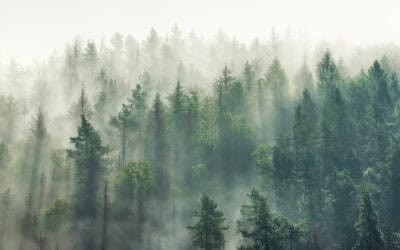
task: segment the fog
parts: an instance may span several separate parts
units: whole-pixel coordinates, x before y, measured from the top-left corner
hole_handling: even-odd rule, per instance
[[[99,41],[103,37],[110,37],[113,33],[118,32],[125,34],[131,33],[136,37],[143,40],[152,26],[161,34],[165,35],[175,23],[188,34],[192,29],[208,38],[214,36],[220,29],[244,42],[249,43],[256,37],[263,39],[269,38],[269,30],[274,26],[283,31],[291,28],[293,36],[307,38],[309,42],[325,40],[333,42],[338,40],[348,42],[355,46],[362,46],[385,42],[399,42],[400,38],[395,25],[399,20],[397,13],[399,5],[397,0],[356,0],[346,1],[312,0],[296,1],[292,0],[276,1],[267,0],[233,1],[222,0],[218,1],[205,0],[200,2],[192,0],[184,1],[179,0],[165,1],[156,0],[144,1],[117,0],[112,2],[103,0],[99,1],[89,0],[56,1],[46,0],[31,1],[25,0],[1,0],[0,11],[0,58],[7,62],[9,57],[15,57],[24,61],[29,61],[33,59],[44,59],[55,51],[62,51],[64,43],[76,35]]]
[[[37,1],[1,1],[0,15],[0,250],[57,249],[178,249],[400,249],[400,146],[400,89],[398,75],[400,71],[400,37],[395,25],[399,20],[396,1],[316,1],[186,1],[60,1],[41,0]]]

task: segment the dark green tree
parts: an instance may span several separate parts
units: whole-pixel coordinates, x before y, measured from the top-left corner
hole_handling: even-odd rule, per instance
[[[273,216],[267,203],[267,199],[256,190],[252,189],[250,193],[247,195],[249,199],[249,204],[242,205],[240,212],[241,212],[241,217],[237,223],[239,231],[243,238],[239,247],[239,249],[261,249],[265,250],[274,249],[280,249],[281,247],[277,230]]]
[[[255,72],[252,65],[247,61],[246,62],[243,71],[243,78],[245,85],[246,90],[248,93],[252,93],[253,90],[255,90],[256,77]]]
[[[120,149],[121,147],[120,154],[120,160],[119,164],[120,166],[125,164],[126,160],[127,148],[127,142],[129,139],[129,135],[134,131],[137,126],[137,122],[134,116],[133,116],[131,107],[125,104],[122,104],[122,108],[120,112],[119,112],[117,116],[112,116],[110,120],[110,124],[115,128],[118,130],[120,139]]]
[[[363,188],[360,195],[359,210],[359,214],[358,221],[355,226],[357,230],[357,239],[352,249],[357,250],[357,249],[368,250],[374,250],[385,249],[385,244],[382,237],[382,234],[379,228],[378,221],[378,217],[376,213],[369,193]]]
[[[217,205],[207,194],[203,194],[200,201],[200,208],[194,212],[194,216],[198,218],[198,221],[192,226],[188,226],[188,229],[192,231],[192,243],[195,248],[209,250],[216,250],[223,249],[225,242],[223,231],[229,228],[223,225],[225,220],[222,212],[217,209]]]
[[[156,185],[154,187],[155,196],[159,199],[164,200],[168,197],[170,189],[170,182],[168,166],[167,159],[168,154],[167,141],[165,109],[164,105],[159,94],[157,94],[149,114],[148,119],[148,151],[150,162],[152,166],[153,172],[153,180]]]
[[[87,119],[83,113],[81,119],[81,123],[78,129],[78,135],[75,137],[71,137],[70,141],[74,144],[75,149],[68,151],[70,156],[74,158],[76,168],[75,173],[75,178],[76,184],[73,203],[74,209],[74,217],[79,221],[83,221],[88,222],[82,230],[82,249],[91,249],[95,248],[95,226],[94,222],[97,217],[98,199],[99,184],[103,177],[105,169],[105,161],[104,157],[108,150],[103,146],[99,135]]]
[[[286,73],[282,67],[280,62],[278,58],[274,58],[271,65],[269,67],[265,76],[265,81],[267,85],[271,92],[272,97],[272,101],[271,105],[272,111],[273,137],[278,138],[285,135],[289,131],[291,118],[291,112],[289,102],[289,85]]]

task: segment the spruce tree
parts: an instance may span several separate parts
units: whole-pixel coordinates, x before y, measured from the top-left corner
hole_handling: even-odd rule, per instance
[[[239,231],[243,238],[239,247],[239,249],[255,249],[253,250],[259,249],[261,250],[278,249],[280,245],[278,241],[277,228],[275,227],[273,217],[270,211],[270,209],[267,203],[267,199],[263,196],[256,190],[252,189],[250,193],[247,195],[249,199],[249,203],[245,205],[242,205],[240,212],[241,212],[241,216],[237,223]]]
[[[382,234],[379,228],[378,221],[378,217],[372,202],[370,194],[363,188],[360,195],[359,210],[359,214],[358,221],[355,226],[357,231],[357,239],[352,249],[355,250],[376,250],[385,249],[385,244],[382,237]]]
[[[246,62],[243,71],[243,76],[246,90],[248,93],[252,93],[252,92],[255,88],[255,83],[256,79],[255,72],[252,65],[247,61]]]
[[[76,184],[73,204],[74,206],[74,216],[78,222],[83,223],[81,231],[82,240],[81,243],[83,249],[94,249],[96,245],[95,242],[95,226],[94,222],[97,217],[98,205],[98,198],[99,184],[103,177],[105,168],[104,161],[104,156],[107,152],[107,148],[103,146],[99,135],[87,119],[83,113],[81,119],[81,123],[78,129],[78,135],[75,137],[71,137],[70,141],[74,144],[75,149],[68,151],[70,156],[75,159],[76,173],[75,178]]]
[[[129,136],[132,132],[137,127],[137,123],[134,116],[133,116],[131,107],[125,104],[122,104],[122,108],[118,115],[116,116],[111,117],[110,124],[115,128],[118,130],[120,138],[120,148],[121,146],[120,155],[120,160],[119,165],[122,166],[124,165],[126,161],[127,149],[127,141],[129,140]]]
[[[151,159],[151,163],[153,171],[153,180],[156,185],[154,187],[155,196],[159,199],[164,200],[168,197],[170,189],[169,171],[168,170],[167,157],[168,153],[167,149],[167,136],[166,125],[165,108],[163,103],[159,94],[157,94],[154,101],[152,108],[149,113],[148,120],[148,149],[149,159]]]
[[[200,208],[194,212],[194,216],[198,218],[197,222],[193,226],[189,226],[188,229],[192,231],[192,242],[193,246],[200,249],[209,250],[219,250],[224,248],[225,242],[224,235],[223,231],[229,227],[223,226],[225,219],[221,210],[217,210],[217,205],[207,194],[203,194],[200,201]]]

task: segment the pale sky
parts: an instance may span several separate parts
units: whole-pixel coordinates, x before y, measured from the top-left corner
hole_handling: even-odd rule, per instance
[[[89,38],[97,41],[103,36],[109,38],[112,33],[119,32],[126,34],[130,33],[141,39],[147,35],[151,26],[162,34],[168,32],[176,23],[184,32],[188,32],[192,29],[207,36],[211,36],[221,29],[245,42],[252,40],[256,36],[263,38],[269,37],[271,26],[283,31],[289,27],[296,32],[307,33],[310,39],[331,41],[342,39],[355,45],[371,44],[385,42],[392,42],[396,44],[400,43],[400,0],[241,0],[107,0],[0,0],[0,58],[8,58],[12,55],[19,60],[30,60],[34,58],[45,58],[55,50],[62,52],[65,44],[73,39],[77,35],[85,39]]]

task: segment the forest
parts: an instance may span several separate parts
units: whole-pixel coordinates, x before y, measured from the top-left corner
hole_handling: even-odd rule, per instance
[[[99,41],[87,40],[77,37],[66,43],[65,51],[55,52],[43,61],[24,65],[14,60],[0,64],[0,250],[94,250],[173,250],[197,249],[212,250],[228,249],[249,250],[352,249],[357,250],[400,249],[400,85],[400,48],[392,45],[345,49],[339,44],[323,43],[313,46],[272,30],[269,40],[256,39],[248,45],[220,31],[213,39],[207,39],[194,32],[183,34],[176,25],[167,35],[160,35],[152,28],[144,40],[118,33]]]

